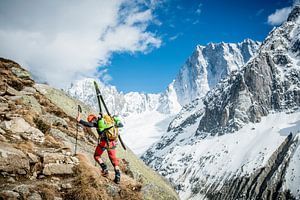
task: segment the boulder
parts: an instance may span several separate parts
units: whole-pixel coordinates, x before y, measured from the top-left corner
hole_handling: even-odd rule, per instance
[[[54,126],[61,126],[65,128],[69,127],[68,126],[67,122],[63,119],[54,115],[47,113],[47,114],[42,116],[43,120],[44,120],[48,123]]]
[[[60,186],[64,189],[71,189],[72,187],[73,186],[69,183],[65,183],[67,184],[63,184]]]
[[[53,163],[49,163],[44,166],[43,173],[45,175],[69,175],[74,173],[73,169],[74,165],[72,164],[65,164]]]
[[[17,101],[22,99],[22,96],[11,96],[7,98],[12,101]]]
[[[30,77],[30,73],[27,71],[23,69],[15,67],[14,66],[11,70],[13,73],[14,74],[19,78],[27,80],[31,79]]]
[[[120,189],[116,186],[115,185],[107,184],[105,187],[107,192],[111,197],[115,197],[118,196],[119,192],[120,194]]]
[[[0,199],[11,200],[16,200],[20,198],[20,195],[16,192],[8,190],[4,190],[0,192]]]
[[[30,159],[30,163],[38,163],[39,161],[39,157],[31,153],[27,153],[27,154]]]
[[[24,87],[21,92],[22,94],[27,95],[32,95],[36,93],[37,92],[35,88],[31,87]]]
[[[0,112],[4,112],[9,111],[9,107],[8,103],[0,103]]]
[[[52,128],[49,130],[49,133],[50,135],[56,137],[54,138],[58,138],[64,140],[65,140],[65,135],[67,134],[63,132],[58,129]]]
[[[28,200],[42,200],[42,198],[40,194],[36,192],[32,193],[28,198]]]
[[[4,121],[0,124],[0,128],[1,128],[7,131],[11,131],[11,132],[16,134],[20,134],[24,139],[29,140],[36,142],[42,143],[44,140],[44,134],[39,130],[33,127],[29,124],[22,118],[20,117],[16,117],[18,118],[14,118],[10,121]]]
[[[2,121],[0,124],[0,128],[7,131],[8,130],[10,130],[11,126],[11,121]]]
[[[0,143],[0,171],[1,171],[13,174],[17,173],[22,175],[27,174],[27,173],[30,169],[29,160],[28,160],[26,155],[21,151],[15,148],[8,144],[1,142]]]
[[[7,86],[6,94],[7,94],[11,96],[19,96],[22,94],[20,92],[9,86]]]
[[[0,102],[3,103],[7,102],[7,99],[1,96],[0,97]]]
[[[12,177],[11,177],[7,179],[7,182],[11,183],[15,183],[17,181]]]
[[[15,192],[19,193],[21,196],[26,197],[30,194],[30,189],[32,188],[28,185],[27,185],[22,184],[17,186],[12,190]]]
[[[0,141],[5,142],[7,142],[7,140],[1,133],[0,135]]]
[[[43,162],[44,164],[55,163],[65,163],[66,159],[66,156],[62,155],[64,154],[58,153],[45,153],[43,157]]]
[[[34,96],[22,95],[22,100],[25,105],[32,108],[32,110],[39,114],[43,113],[42,112],[42,110],[41,106],[37,100]]]
[[[0,134],[5,134],[6,133],[1,127],[0,130]]]

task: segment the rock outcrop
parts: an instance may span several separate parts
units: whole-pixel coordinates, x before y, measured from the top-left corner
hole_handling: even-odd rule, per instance
[[[108,180],[101,176],[100,169],[94,166],[93,153],[97,139],[97,135],[89,129],[79,127],[78,140],[78,155],[74,155],[74,148],[77,124],[75,118],[77,105],[81,104],[86,115],[91,109],[63,93],[48,86],[36,85],[30,77],[30,73],[22,68],[17,63],[0,57],[0,183],[0,199],[125,199],[152,199],[157,198],[156,194],[161,193],[164,199],[178,199],[177,195],[169,185],[158,175],[140,161],[131,152],[127,153],[130,157],[120,161],[123,172],[121,184],[117,185],[113,183],[113,172]],[[128,163],[136,163],[133,167]],[[50,90],[55,92],[49,95]],[[124,156],[125,152],[120,154]]]
[[[273,30],[266,39],[259,50],[257,55],[252,58],[240,71],[231,74],[230,77],[223,81],[213,90],[209,92],[204,101],[205,107],[205,114],[200,122],[198,132],[209,132],[213,134],[221,134],[227,132],[232,132],[239,129],[249,122],[260,122],[262,116],[268,115],[271,110],[280,111],[287,109],[297,109],[300,104],[300,85],[299,54],[300,50],[299,46],[300,38],[299,18],[298,14],[299,6],[296,6],[290,16],[288,21],[281,26]]]

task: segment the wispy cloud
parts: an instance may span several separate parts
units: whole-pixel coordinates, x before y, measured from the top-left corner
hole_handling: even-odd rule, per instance
[[[279,9],[278,8],[275,12],[268,16],[268,24],[273,25],[279,25],[284,22],[287,18],[289,14],[291,11],[292,7],[284,7],[286,8]]]
[[[179,36],[183,35],[183,33],[179,33],[175,35],[170,37],[169,40],[172,41],[176,40]]]
[[[192,24],[194,25],[199,24],[200,21],[199,20],[195,20],[195,22],[194,20]]]
[[[257,11],[255,15],[258,16],[260,16],[264,11],[264,9],[261,9]]]
[[[96,74],[98,74],[98,78],[103,82],[107,84],[108,83],[113,79],[110,75],[109,76],[108,69],[106,68],[101,70]]]
[[[179,10],[182,10],[184,8],[182,6],[178,5],[175,7]]]
[[[169,27],[174,28],[175,28],[175,26],[172,22],[171,24],[170,22]]]
[[[48,82],[52,85],[60,87],[65,87],[74,79],[84,76],[97,76],[97,69],[98,67],[109,63],[111,56],[114,52],[149,52],[151,49],[160,47],[162,42],[159,36],[154,33],[147,30],[148,25],[156,21],[153,13],[156,5],[160,5],[159,1],[152,0],[148,6],[143,3],[143,1],[119,0],[63,1],[59,0],[47,1],[40,1],[30,0],[24,1],[13,0],[9,1],[0,1],[0,56],[13,59],[26,67],[42,80]],[[106,76],[102,78],[108,81],[110,78]]]
[[[196,10],[196,14],[199,15],[202,13],[202,3],[199,3],[197,9]]]

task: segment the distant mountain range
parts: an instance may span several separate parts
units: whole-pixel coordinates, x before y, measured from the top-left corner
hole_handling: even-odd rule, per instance
[[[201,95],[191,103],[185,106],[169,125],[168,132],[142,156],[145,162],[170,180],[183,199],[300,199],[300,144],[299,140],[300,124],[300,6],[296,6],[292,11],[286,22],[272,31],[264,41],[254,56],[242,67],[238,70],[232,71],[228,77],[222,80],[201,99]]]
[[[170,83],[165,92],[158,94],[147,94],[135,92],[132,92],[124,94],[117,91],[116,87],[110,85],[106,85],[98,81],[101,87],[103,95],[106,99],[107,103],[111,110],[118,114],[125,115],[141,113],[147,111],[157,110],[162,113],[169,114],[177,114],[183,106],[190,103],[197,98],[202,97],[222,79],[235,70],[237,70],[243,66],[255,53],[259,47],[261,43],[247,39],[240,43],[210,43],[206,46],[198,45],[192,55],[187,60],[180,70],[174,81]],[[93,83],[94,79],[88,78],[75,81],[67,91],[71,95],[83,101],[97,109],[98,107],[95,97]]]
[[[198,45],[195,50],[182,67],[174,81],[171,82],[164,93],[154,94],[147,94],[135,92],[126,93],[118,92],[115,86],[106,85],[98,81],[105,100],[111,112],[125,117],[126,125],[123,134],[127,144],[129,144],[133,151],[139,155],[143,153],[165,133],[168,128],[170,123],[174,117],[183,107],[197,98],[201,98],[223,78],[233,71],[242,67],[255,53],[261,44],[248,39],[238,44],[230,43],[219,43],[215,44],[211,43],[206,46],[202,46]],[[66,91],[72,96],[92,106],[94,110],[98,110],[98,106],[95,94],[93,82],[95,79],[87,78],[74,82],[71,87]],[[135,135],[139,135],[140,142],[135,141]]]

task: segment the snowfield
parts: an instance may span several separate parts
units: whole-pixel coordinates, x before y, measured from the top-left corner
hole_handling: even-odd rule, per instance
[[[300,110],[291,114],[283,113],[275,113],[262,118],[261,123],[254,124],[250,123],[246,125],[240,130],[234,133],[216,137],[208,137],[204,139],[195,140],[195,136],[190,133],[195,133],[195,127],[192,126],[184,131],[187,131],[183,135],[187,135],[186,144],[179,142],[183,138],[178,138],[178,142],[171,146],[156,153],[156,155],[163,159],[159,161],[163,163],[158,170],[162,174],[169,179],[180,188],[179,192],[181,199],[202,199],[201,194],[195,194],[195,185],[190,183],[194,180],[204,188],[209,188],[216,180],[221,184],[225,181],[235,176],[248,176],[257,169],[265,166],[271,155],[286,138],[290,133],[299,138],[300,128]],[[300,150],[298,141],[298,147],[292,158],[292,162],[287,171],[285,185],[289,188],[295,196],[300,195],[299,188],[300,190],[300,178],[299,174],[294,174],[295,169],[300,167]],[[151,167],[156,168],[155,162]]]
[[[122,127],[121,134],[124,139],[124,142],[129,146],[134,153],[140,156],[153,144],[157,142],[160,138],[162,134],[166,132],[169,124],[172,119],[173,119],[174,115],[166,115],[154,110],[155,111],[147,111],[141,114],[135,115],[131,115],[125,118],[125,125],[123,129]]]

